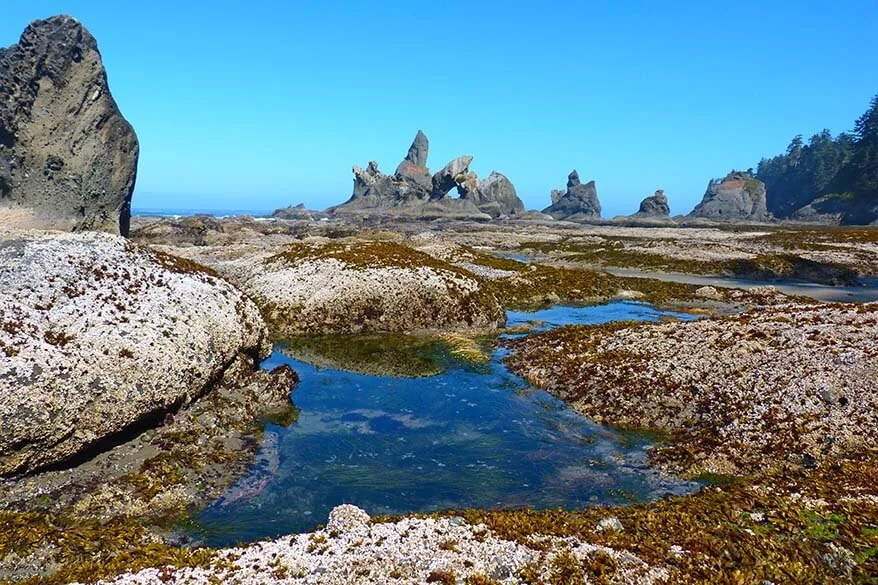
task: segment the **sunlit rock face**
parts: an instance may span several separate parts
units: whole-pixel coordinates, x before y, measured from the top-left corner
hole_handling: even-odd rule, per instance
[[[245,295],[220,278],[192,263],[141,248],[118,236],[93,232],[81,234],[45,234],[29,232],[0,241],[0,476],[25,473],[62,462],[96,448],[102,442],[132,427],[160,422],[165,413],[209,390],[240,355],[257,359],[268,354],[270,347],[259,310]]]
[[[68,230],[99,230],[127,236],[139,151],[138,140],[132,127],[121,114],[110,92],[107,77],[95,39],[77,20],[67,15],[32,22],[24,32],[18,44],[0,50],[0,217],[4,224]]]

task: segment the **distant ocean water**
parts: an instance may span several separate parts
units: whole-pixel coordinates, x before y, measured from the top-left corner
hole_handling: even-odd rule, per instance
[[[189,208],[185,209],[171,208],[135,208],[132,209],[132,216],[153,217],[180,217],[198,215],[211,215],[219,218],[232,216],[249,215],[256,217],[266,217],[272,214],[273,210],[221,209],[193,209]]]

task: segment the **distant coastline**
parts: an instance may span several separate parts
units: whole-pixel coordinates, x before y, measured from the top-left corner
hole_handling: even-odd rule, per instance
[[[200,215],[210,215],[218,218],[247,215],[255,217],[268,217],[272,215],[273,210],[217,209],[195,208],[132,208],[132,216],[139,217],[180,217]]]

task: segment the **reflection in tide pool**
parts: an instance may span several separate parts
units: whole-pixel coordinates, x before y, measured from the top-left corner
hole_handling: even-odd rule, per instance
[[[439,344],[432,355],[445,371],[429,377],[405,378],[371,376],[312,366],[285,355],[280,344],[263,367],[290,364],[302,379],[292,398],[301,411],[298,421],[289,428],[269,426],[260,454],[251,471],[211,506],[193,519],[193,536],[214,547],[312,529],[325,522],[330,509],[342,503],[352,503],[375,515],[470,507],[575,507],[649,500],[668,494],[695,491],[699,484],[666,478],[646,467],[648,437],[619,432],[591,423],[545,392],[534,390],[500,364],[501,349],[487,365],[473,365],[456,360]],[[509,313],[509,326],[537,320],[542,327],[621,320],[658,320],[665,314],[645,304],[620,302],[596,307],[558,307],[534,313]]]

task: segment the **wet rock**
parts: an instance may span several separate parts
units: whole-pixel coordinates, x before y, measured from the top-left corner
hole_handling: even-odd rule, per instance
[[[722,180],[710,182],[703,199],[690,214],[690,216],[718,221],[736,220],[761,222],[770,220],[771,216],[767,210],[765,185],[748,173],[732,171]]]
[[[606,531],[621,532],[625,529],[624,528],[621,522],[618,518],[612,516],[601,519],[598,523],[596,529],[602,532]]]
[[[67,15],[34,22],[27,27],[18,43],[0,52],[0,207],[7,209],[3,216],[4,224],[70,230],[99,230],[128,235],[131,197],[134,188],[139,148],[134,130],[121,114],[109,90],[107,77],[95,39],[78,21]]]
[[[697,289],[694,294],[698,298],[710,300],[722,300],[723,298],[715,287],[709,286],[704,286]]]
[[[157,425],[170,412],[208,390],[239,355],[265,356],[271,348],[257,307],[231,285],[193,263],[140,248],[119,237],[101,233],[46,235],[27,233],[0,242],[0,397],[0,475],[25,473],[69,460],[113,443],[115,437],[133,429]]]
[[[595,182],[591,181],[583,185],[577,171],[573,170],[568,177],[567,189],[563,195],[557,198],[552,205],[542,211],[557,219],[599,218],[601,214],[601,207],[597,195]],[[553,192],[553,200],[557,196],[557,192]]]

